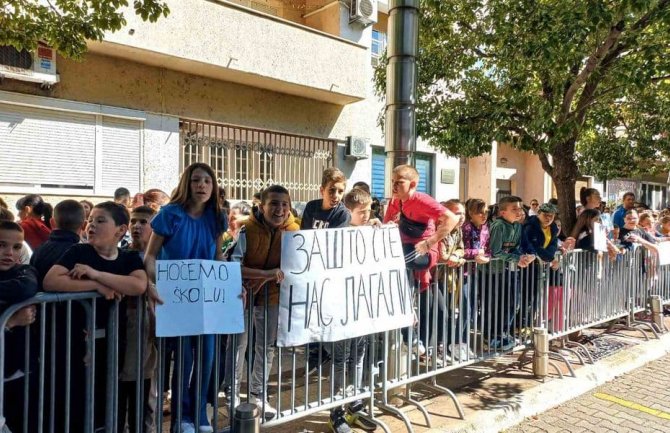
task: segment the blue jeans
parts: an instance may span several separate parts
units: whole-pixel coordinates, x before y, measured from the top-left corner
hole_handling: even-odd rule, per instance
[[[181,374],[181,384],[179,384],[179,374],[175,371],[172,377],[172,414],[174,423],[177,419],[177,403],[181,400],[182,422],[194,423],[196,416],[196,391],[200,399],[199,416],[199,426],[210,426],[206,411],[208,389],[213,368],[215,341],[214,335],[202,335],[202,359],[199,359],[197,341],[198,337],[183,337],[182,353],[183,357],[183,366]],[[200,390],[197,389],[196,371],[196,365],[194,361],[199,362],[201,385]],[[175,370],[179,366],[175,351]]]

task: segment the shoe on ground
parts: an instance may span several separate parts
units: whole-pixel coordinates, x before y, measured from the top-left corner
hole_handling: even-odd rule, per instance
[[[466,343],[460,343],[458,344],[452,344],[450,347],[451,355],[454,360],[458,362],[464,362],[474,358],[474,354],[467,345]]]
[[[377,424],[369,420],[364,417],[358,412],[353,413],[349,412],[345,415],[345,420],[350,427],[354,427],[366,431],[371,432],[377,430]]]
[[[261,398],[252,394],[250,394],[249,402],[256,405],[263,414],[263,418],[266,420],[270,420],[275,418],[277,414],[277,410],[270,405],[267,399]]]
[[[328,424],[330,428],[333,433],[353,433],[353,431],[347,422],[344,409],[338,408],[331,411]]]
[[[180,424],[180,433],[195,433],[195,428],[193,423],[187,422],[183,422],[181,423]]]
[[[214,431],[213,427],[209,425],[205,425],[207,426],[200,426],[198,430],[199,433],[213,433]]]

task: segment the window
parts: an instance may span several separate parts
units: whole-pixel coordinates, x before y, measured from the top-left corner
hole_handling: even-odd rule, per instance
[[[641,196],[639,200],[644,203],[652,209],[662,209],[666,207],[667,203],[667,186],[659,184],[645,183],[641,183]]]
[[[371,191],[373,197],[381,198],[385,197],[384,192],[385,182],[391,182],[390,175],[386,177],[385,166],[385,152],[383,148],[372,146]],[[415,167],[419,174],[419,183],[416,190],[433,196],[434,175],[433,164],[433,154],[416,153],[415,156]]]
[[[386,48],[387,38],[386,33],[372,29],[371,55],[373,67],[377,65],[379,61],[379,58],[383,55]]]
[[[97,112],[77,112],[5,103],[0,103],[0,182],[4,190],[19,193],[30,192],[53,193],[80,193],[100,195],[111,195],[120,185],[134,191],[140,190],[140,157],[142,137],[142,120],[120,118],[100,114],[100,105]]]
[[[434,174],[433,167],[433,156],[430,154],[425,154],[417,153],[415,156],[415,166],[419,174],[419,183],[417,187],[417,191],[425,193],[429,195],[433,195]]]
[[[373,145],[372,150],[371,185],[371,195],[380,199],[385,197],[384,193],[386,180],[385,171],[385,153],[383,147],[374,147]]]
[[[254,194],[273,184],[281,184],[289,190],[293,201],[298,202],[311,200],[318,196],[322,171],[333,164],[333,157],[337,144],[331,140],[287,134],[276,132],[219,124],[182,120],[180,124],[181,157],[182,169],[194,162],[205,162],[211,165],[217,176],[220,186],[225,189],[227,198],[241,200],[250,200]]]

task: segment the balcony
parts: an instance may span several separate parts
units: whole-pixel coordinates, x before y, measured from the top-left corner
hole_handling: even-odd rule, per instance
[[[223,1],[209,0],[168,0],[171,14],[155,23],[144,22],[132,12],[126,13],[127,26],[116,33],[108,33],[103,42],[90,42],[90,51],[196,75],[204,76],[336,104],[344,105],[364,99],[369,73],[369,54],[366,47],[286,20]]]

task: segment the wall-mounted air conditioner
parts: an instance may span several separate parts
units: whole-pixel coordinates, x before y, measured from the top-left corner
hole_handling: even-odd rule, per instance
[[[350,13],[350,23],[356,22],[366,26],[377,22],[378,7],[377,0],[351,0]]]
[[[365,138],[359,137],[355,137],[351,136],[347,137],[347,141],[345,153],[345,157],[356,159],[365,159],[369,157],[368,152],[368,142]]]
[[[38,83],[44,86],[50,86],[59,82],[59,76],[56,70],[56,50],[40,42],[35,51],[19,50],[11,46],[0,46],[0,77],[18,80]]]

